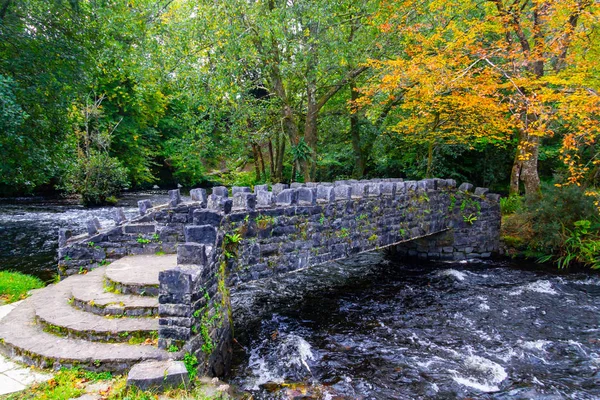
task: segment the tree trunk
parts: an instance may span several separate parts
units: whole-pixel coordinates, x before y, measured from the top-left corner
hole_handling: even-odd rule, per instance
[[[272,141],[273,140],[269,139],[268,144],[268,148],[270,163],[269,168],[270,166],[270,175],[272,182],[275,178],[275,171],[276,161],[274,156],[273,149]]]
[[[365,167],[365,161],[361,145],[361,141],[359,125],[359,116],[357,112],[350,112],[350,132],[351,136],[355,162],[353,176],[358,179],[364,177]],[[355,81],[351,81],[350,88],[351,100],[353,104],[358,98]]]
[[[253,141],[251,144],[254,159],[254,163],[256,178],[257,181],[261,181],[261,172],[260,168],[259,155],[257,150],[257,146]]]
[[[314,180],[316,167],[316,159],[315,161],[317,145],[317,122],[318,112],[315,95],[316,87],[311,83],[309,83],[307,89],[307,112],[305,122],[304,138],[306,143],[310,149],[310,153],[308,159],[304,160],[301,160],[301,167],[303,170],[304,178],[305,182],[310,182]]]

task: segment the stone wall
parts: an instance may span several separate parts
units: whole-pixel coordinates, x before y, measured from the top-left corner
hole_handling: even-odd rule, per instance
[[[406,254],[441,259],[461,259],[467,257],[489,257],[499,246],[499,198],[484,189],[463,185],[458,190],[453,180],[430,179],[416,182],[384,181],[338,182],[291,188],[275,185],[271,193],[264,187],[256,187],[254,194],[247,188],[233,188],[233,200],[225,190],[209,197],[207,209],[193,210],[193,224],[184,228],[185,243],[178,245],[178,268],[161,273],[159,345],[165,348],[174,344],[196,354],[208,374],[221,375],[227,371],[231,356],[232,317],[230,313],[229,292],[241,283],[287,273],[355,254],[399,244]]]
[[[424,258],[455,260],[488,257],[498,250],[500,221],[499,196],[468,184],[457,187],[454,180],[432,179],[405,182],[399,179],[365,181],[340,181],[333,183],[275,184],[269,192],[267,185],[257,185],[252,193],[247,187],[215,187],[209,197],[204,189],[191,190],[191,202],[183,202],[177,190],[171,191],[169,204],[155,207],[146,200],[139,202],[140,216],[127,221],[120,209],[115,214],[116,226],[102,231],[95,220],[88,221],[88,234],[71,238],[68,230],[59,231],[59,269],[62,276],[76,273],[83,269],[90,269],[126,255],[138,254],[177,253],[178,267],[159,273],[159,346],[164,349],[172,346],[196,354],[206,374],[223,375],[227,371],[231,358],[232,319],[228,293],[242,283],[291,272],[363,252],[393,246],[402,254]]]

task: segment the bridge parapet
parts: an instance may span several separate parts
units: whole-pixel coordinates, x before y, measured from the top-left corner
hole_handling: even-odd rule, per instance
[[[406,255],[449,260],[469,258],[488,257],[499,247],[499,196],[468,184],[457,187],[454,180],[434,179],[403,182],[400,178],[364,181],[338,181],[333,183],[275,184],[270,192],[266,185],[256,185],[253,192],[246,187],[215,188],[209,196],[202,188],[191,191],[192,202],[182,202],[178,191],[172,191],[169,205],[156,207],[140,202],[140,216],[108,230],[98,232],[91,225],[89,235],[67,240],[65,232],[61,233],[63,247],[59,251],[61,265],[66,265],[65,274],[80,268],[92,268],[103,260],[130,254],[177,252],[178,267],[160,274],[159,304],[159,347],[177,346],[197,355],[207,373],[220,376],[227,371],[231,356],[232,319],[229,302],[229,292],[244,283],[295,271],[362,252],[393,246]]]

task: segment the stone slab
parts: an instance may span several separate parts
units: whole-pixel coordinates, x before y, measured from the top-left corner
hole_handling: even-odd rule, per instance
[[[108,318],[76,309],[69,304],[74,286],[87,286],[87,275],[74,275],[54,285],[50,285],[42,291],[31,297],[31,302],[35,308],[35,315],[38,321],[55,332],[59,329],[61,334],[65,334],[70,337],[77,337],[95,341],[128,341],[132,332],[138,333],[142,336],[150,337],[151,333],[158,331],[158,318]],[[10,313],[17,311],[18,307]]]
[[[189,378],[187,370],[183,362],[171,360],[165,361],[147,361],[134,365],[129,372],[127,379],[127,386],[135,386],[142,390],[155,389],[153,390],[163,391],[169,388],[175,388],[181,386],[189,386]]]
[[[100,315],[117,315],[142,316],[157,315],[158,309],[158,300],[156,297],[119,294],[106,291],[104,285],[104,275],[107,267],[100,267],[86,274],[86,285],[75,285],[72,287],[73,305],[85,311]]]
[[[45,291],[40,291],[22,303],[0,321],[0,351],[4,354],[26,364],[55,369],[77,365],[101,371],[123,372],[135,364],[145,360],[162,360],[169,359],[173,354],[148,345],[136,345],[91,342],[83,340],[56,336],[43,331],[41,326],[35,323],[35,301],[38,296],[45,297]]]
[[[159,285],[158,276],[159,272],[174,268],[177,264],[177,256],[174,254],[168,254],[166,255],[141,255],[124,257],[112,263],[107,267],[106,276],[111,281],[125,285],[148,286]]]

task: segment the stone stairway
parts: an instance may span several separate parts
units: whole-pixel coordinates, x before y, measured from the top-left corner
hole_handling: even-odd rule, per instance
[[[86,274],[71,276],[58,283],[36,291],[0,321],[0,352],[28,364],[46,368],[54,368],[78,366],[92,370],[122,372],[141,361],[177,358],[179,354],[166,352],[157,348],[158,324],[158,275],[160,271],[176,267],[176,255],[141,255],[122,258],[105,267],[100,267]]]

